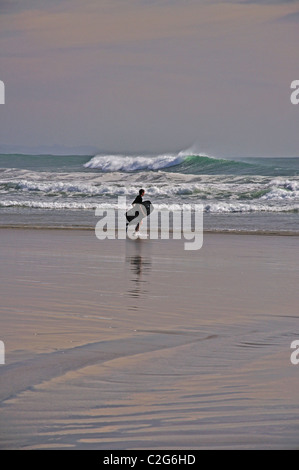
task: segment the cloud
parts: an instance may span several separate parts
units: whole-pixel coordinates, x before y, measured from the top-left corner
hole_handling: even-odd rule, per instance
[[[292,4],[299,3],[299,0],[224,0],[224,3],[230,3],[245,4],[264,5],[277,5]],[[218,3],[223,3],[223,1],[222,1]]]
[[[19,0],[0,0],[0,14],[10,14],[19,13],[25,11],[31,10],[50,11],[59,9],[60,10],[64,10],[66,6],[72,7],[72,3],[71,0],[30,0],[26,2]]]
[[[284,22],[299,22],[299,11],[297,12],[291,13],[284,16],[279,19],[279,21]]]
[[[296,31],[286,32],[289,22],[277,28],[277,19],[299,10],[296,2],[271,1],[245,0],[109,0],[26,0],[0,0],[1,72],[9,94],[9,103],[1,117],[0,140],[7,143],[42,146],[54,142],[67,146],[86,144],[119,152],[124,148],[133,152],[145,147],[151,151],[180,147],[198,138],[211,153],[272,152],[277,155],[281,151],[291,153],[298,144],[298,130],[292,123],[294,110],[288,98],[290,78],[296,77],[296,64],[293,59],[296,55]]]
[[[4,14],[14,12],[17,10],[17,6],[18,2],[14,1],[4,0],[2,0],[0,4],[0,14]]]
[[[278,5],[283,4],[298,3],[299,1],[299,0],[245,0],[245,3],[257,4],[261,4]]]

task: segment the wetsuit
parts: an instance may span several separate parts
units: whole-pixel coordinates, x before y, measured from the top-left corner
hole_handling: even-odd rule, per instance
[[[133,202],[132,201],[132,205],[137,204],[142,204],[143,200],[141,195],[137,195]],[[135,231],[139,231],[139,223],[138,223],[135,228]],[[127,231],[129,223],[127,221],[126,227],[126,231]]]
[[[131,203],[133,204],[138,204],[136,203],[141,204],[142,204],[143,200],[141,195],[137,195],[137,196],[133,202]]]
[[[137,196],[133,202],[132,204],[142,204],[143,200],[141,195],[137,195]],[[140,224],[138,223],[135,228],[135,230],[136,232],[140,230],[139,229]]]

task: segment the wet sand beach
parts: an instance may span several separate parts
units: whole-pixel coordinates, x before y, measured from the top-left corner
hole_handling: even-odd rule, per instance
[[[92,230],[0,229],[1,250],[1,300],[0,339],[5,343],[5,365],[0,365],[0,449],[258,449],[299,448],[298,428],[299,424],[298,366],[292,365],[290,343],[299,338],[298,309],[298,286],[299,260],[297,236],[240,235],[204,233],[203,248],[197,251],[185,251],[183,240],[98,240]]]

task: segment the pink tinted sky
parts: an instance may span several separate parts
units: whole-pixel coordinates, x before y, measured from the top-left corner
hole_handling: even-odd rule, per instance
[[[199,150],[218,156],[299,156],[299,107],[290,103],[290,83],[299,77],[298,53],[299,25],[299,1],[216,1],[85,0],[29,0],[25,2],[17,0],[0,2],[0,78],[6,84],[6,104],[0,106],[0,145],[31,147],[54,146],[88,146],[117,152],[145,150],[154,152],[181,150],[195,143]]]

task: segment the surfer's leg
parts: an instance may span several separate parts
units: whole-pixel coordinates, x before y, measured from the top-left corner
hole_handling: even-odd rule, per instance
[[[140,226],[141,226],[143,221],[141,220],[137,225],[135,229],[135,232],[139,232],[140,228]]]

